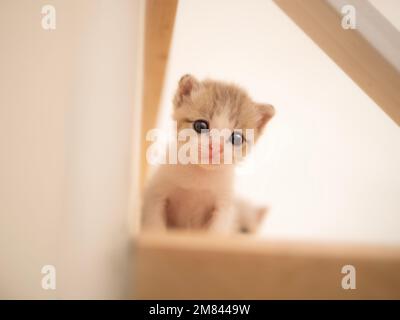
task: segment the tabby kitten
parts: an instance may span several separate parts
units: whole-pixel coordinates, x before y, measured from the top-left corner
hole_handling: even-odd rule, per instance
[[[243,201],[238,201],[233,192],[234,180],[234,165],[246,156],[252,144],[257,141],[265,126],[274,114],[274,106],[254,102],[242,88],[232,84],[211,80],[199,81],[191,75],[184,75],[180,81],[173,102],[174,106],[173,117],[177,124],[178,135],[184,132],[188,133],[176,142],[178,150],[194,151],[189,161],[180,161],[178,152],[178,163],[161,165],[151,179],[145,191],[143,210],[143,226],[145,230],[165,230],[170,228],[191,229],[201,229],[219,233],[230,233],[240,231],[254,231],[261,222],[266,212],[265,208],[256,208],[250,205],[243,206]],[[187,139],[192,136],[199,139]],[[251,228],[248,226],[251,221]]]

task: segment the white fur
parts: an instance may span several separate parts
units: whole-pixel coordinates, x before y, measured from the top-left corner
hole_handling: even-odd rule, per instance
[[[208,230],[223,233],[232,232],[235,221],[233,213],[233,166],[224,166],[224,168],[214,169],[199,165],[185,165],[178,164],[174,165],[162,165],[153,176],[145,192],[143,212],[144,229],[166,230],[167,226],[167,213],[173,215],[177,222],[177,227],[182,228],[190,228],[195,229],[202,228],[202,222],[205,216],[209,215],[212,216]]]

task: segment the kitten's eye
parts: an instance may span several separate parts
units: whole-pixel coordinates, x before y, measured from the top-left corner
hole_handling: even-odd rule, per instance
[[[243,135],[241,133],[237,132],[233,132],[230,138],[232,144],[236,146],[241,145],[243,143],[244,139]]]
[[[196,120],[195,122],[194,120],[193,126],[194,130],[199,133],[202,133],[202,129],[204,133],[204,131],[209,129],[209,125],[207,121],[203,120]]]

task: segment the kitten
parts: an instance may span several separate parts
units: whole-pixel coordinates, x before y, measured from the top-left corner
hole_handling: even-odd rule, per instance
[[[244,206],[239,204],[235,205],[236,200],[233,193],[234,165],[246,155],[252,142],[257,141],[266,124],[274,116],[274,109],[272,105],[253,102],[244,90],[235,85],[217,81],[209,80],[199,81],[191,75],[186,75],[181,78],[173,102],[174,106],[173,118],[177,123],[178,135],[182,132],[189,132],[202,141],[177,140],[178,150],[183,150],[184,144],[188,145],[198,152],[191,159],[198,160],[185,164],[181,163],[161,165],[151,179],[145,192],[143,210],[143,226],[145,230],[165,230],[169,228],[198,229],[205,229],[212,232],[227,233],[242,230],[254,231],[264,215],[265,211]],[[253,136],[244,134],[244,129],[253,129]],[[216,129],[224,133],[215,136],[211,133]],[[231,164],[226,154],[226,150],[231,157]]]

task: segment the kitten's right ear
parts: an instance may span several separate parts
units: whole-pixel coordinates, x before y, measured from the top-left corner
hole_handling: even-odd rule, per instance
[[[175,96],[174,101],[176,107],[179,107],[185,99],[190,98],[190,96],[193,91],[194,90],[198,88],[199,84],[198,80],[193,76],[189,74],[187,74],[180,78],[178,89]]]
[[[268,104],[256,104],[256,108],[258,112],[259,116],[259,118],[257,122],[257,128],[258,130],[262,130],[265,126],[268,121],[273,117],[275,113],[275,109],[272,105]]]

